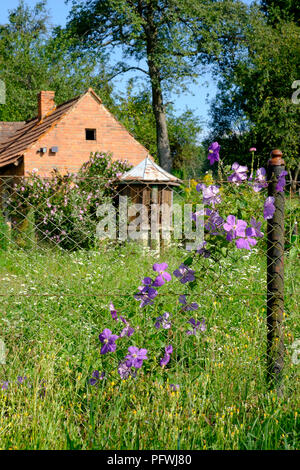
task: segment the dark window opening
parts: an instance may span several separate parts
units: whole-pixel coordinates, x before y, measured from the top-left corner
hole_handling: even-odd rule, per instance
[[[86,136],[86,140],[96,140],[96,129],[85,129]]]

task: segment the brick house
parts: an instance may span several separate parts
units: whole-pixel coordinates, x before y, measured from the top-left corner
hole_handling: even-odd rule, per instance
[[[148,152],[114,117],[103,104],[101,100],[91,88],[82,95],[58,106],[54,102],[55,95],[54,91],[41,91],[38,96],[38,117],[25,122],[7,123],[0,122],[0,176],[26,175],[34,169],[38,169],[38,173],[42,176],[48,176],[53,168],[57,168],[61,173],[76,172],[89,158],[90,152],[111,152],[114,160],[126,160],[135,166],[147,157]]]

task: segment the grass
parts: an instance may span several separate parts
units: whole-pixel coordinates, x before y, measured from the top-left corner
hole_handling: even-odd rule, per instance
[[[57,252],[20,251],[0,252],[1,305],[0,334],[7,347],[6,365],[0,366],[0,381],[10,381],[9,389],[0,391],[0,449],[296,449],[299,445],[299,366],[291,362],[293,341],[300,338],[296,286],[299,269],[295,259],[286,258],[285,334],[286,354],[284,377],[284,396],[279,398],[274,390],[269,390],[265,383],[266,313],[265,259],[257,249],[233,264],[224,260],[215,283],[209,281],[209,262],[201,273],[190,300],[200,303],[198,317],[206,319],[207,331],[194,337],[185,335],[186,322],[195,312],[180,313],[178,295],[188,290],[175,280],[161,287],[155,304],[141,310],[133,296],[143,277],[151,274],[153,261],[168,261],[170,273],[184,260],[182,251],[175,249],[157,256],[143,253],[133,244],[131,248],[104,248],[96,252],[61,253]],[[120,327],[111,318],[108,307],[110,300],[136,329],[134,336],[123,339],[115,354],[100,356],[98,336],[105,326],[115,331]],[[115,367],[131,344],[148,348],[148,358],[136,377],[121,381]],[[168,310],[174,317],[172,330],[157,331],[153,328],[154,318]],[[174,350],[171,361],[163,371],[158,363],[165,345],[172,343]],[[107,370],[107,376],[96,388],[87,383],[94,369]],[[25,384],[17,384],[17,376],[27,376]],[[181,385],[179,391],[172,391],[170,383]]]

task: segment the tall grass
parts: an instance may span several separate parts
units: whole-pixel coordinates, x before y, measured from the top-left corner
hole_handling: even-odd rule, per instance
[[[98,336],[104,327],[114,328],[107,304],[112,301],[116,307],[137,329],[134,337],[124,339],[130,346],[132,338],[142,348],[144,328],[153,328],[153,320],[162,313],[155,304],[142,310],[133,296],[143,277],[151,273],[153,261],[168,261],[170,273],[182,262],[182,252],[173,249],[158,256],[143,253],[134,245],[121,248],[108,248],[98,252],[59,253],[31,251],[0,252],[1,304],[0,336],[5,342],[7,350],[6,364],[0,370],[0,382],[9,381],[8,390],[0,390],[0,449],[296,449],[299,445],[299,366],[291,363],[292,343],[299,337],[298,302],[295,286],[299,270],[295,259],[286,261],[285,338],[287,349],[284,376],[284,396],[280,398],[266,386],[265,377],[266,324],[265,261],[255,250],[233,266],[224,264],[222,272],[222,287],[216,291],[204,278],[193,293],[207,324],[207,331],[196,337],[188,337],[182,330],[171,336],[177,352],[163,372],[148,343],[148,358],[136,378],[121,380],[116,369],[95,387],[88,385],[93,369],[104,370],[113,356],[100,356]],[[178,292],[168,296],[168,286],[163,286],[160,295],[164,296],[166,309],[176,309],[181,286],[178,282]],[[153,331],[153,344],[162,342],[161,333]],[[169,384],[179,384],[179,390],[175,391]],[[19,383],[17,377],[27,377],[24,383]]]

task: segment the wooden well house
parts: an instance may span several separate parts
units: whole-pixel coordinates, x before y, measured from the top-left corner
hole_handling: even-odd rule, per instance
[[[128,204],[128,211],[129,221],[128,232],[129,238],[135,238],[130,236],[130,224],[137,220],[137,214],[141,220],[140,230],[143,234],[142,239],[144,245],[156,249],[169,243],[172,229],[172,218],[173,190],[175,186],[179,186],[181,182],[180,180],[163,169],[148,156],[143,161],[122,176],[119,182],[119,196],[127,196]]]

